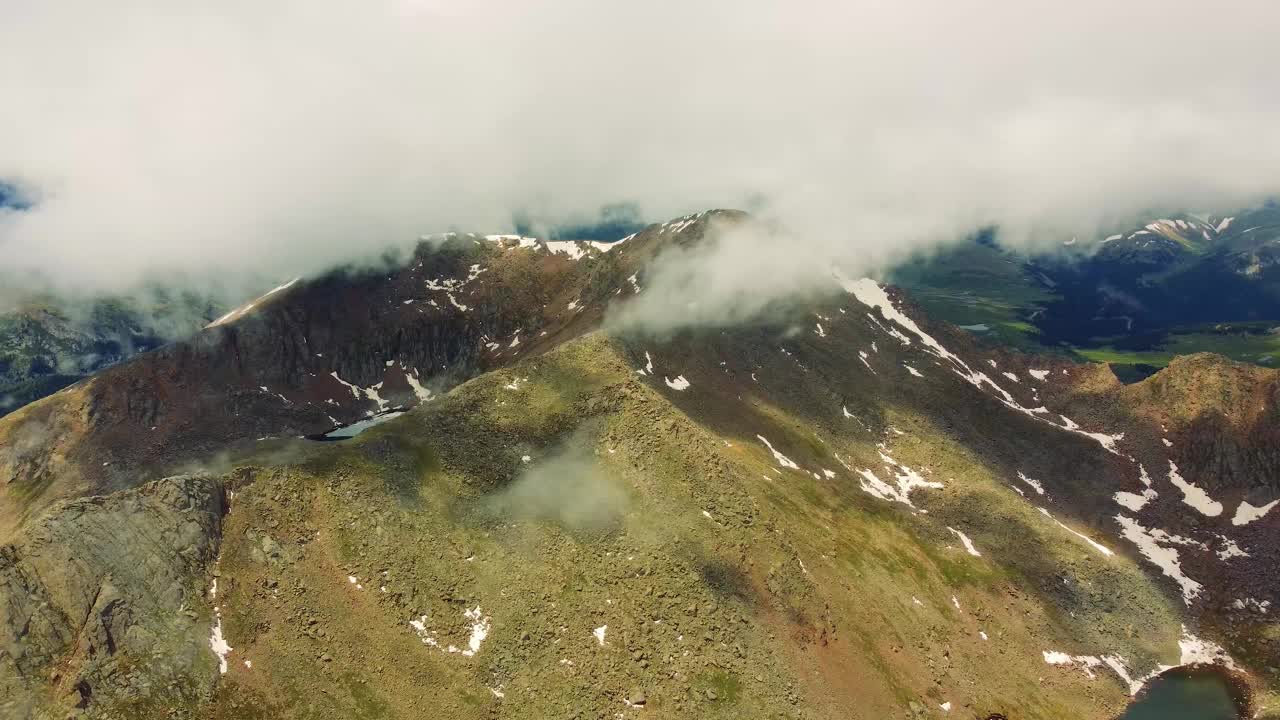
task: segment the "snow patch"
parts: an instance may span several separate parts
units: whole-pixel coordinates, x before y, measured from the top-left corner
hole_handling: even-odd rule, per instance
[[[1180,475],[1176,465],[1170,460],[1168,478],[1172,484],[1179,488],[1183,494],[1183,502],[1197,510],[1207,517],[1216,517],[1222,514],[1224,508],[1220,502],[1215,501],[1201,488],[1184,480]]]
[[[587,244],[596,249],[602,252],[608,252],[615,247],[623,244],[634,238],[637,234],[633,233],[615,242],[609,242],[589,241]]]
[[[361,389],[354,385],[345,381],[338,375],[337,371],[334,371],[329,374],[338,382],[352,391],[354,399],[361,399]]]
[[[674,380],[664,376],[664,380],[667,386],[678,391],[683,391],[689,387],[690,387],[690,383],[683,375],[679,375]]]
[[[1045,516],[1054,521],[1057,525],[1083,540],[1100,553],[1105,556],[1113,556],[1114,552],[1085,535],[1071,528],[1055,518],[1045,508],[1036,508]]]
[[[576,241],[546,241],[545,244],[549,251],[554,254],[556,253],[568,255],[572,260],[578,260],[586,254],[582,247]]]
[[[915,509],[909,494],[917,488],[930,488],[939,489],[945,486],[942,483],[927,481],[910,467],[900,464],[882,452],[881,457],[886,463],[886,467],[894,476],[894,484],[892,485],[880,479],[869,469],[858,470],[861,477],[860,486],[862,490],[883,500],[902,503]]]
[[[468,649],[461,651],[464,656],[474,656],[480,649],[483,642],[487,637],[491,629],[491,618],[482,615],[480,606],[478,605],[471,610],[464,611],[464,616],[472,622],[470,635],[468,641]]]
[[[799,466],[794,462],[775,449],[767,439],[761,435],[757,435],[757,438],[765,444],[773,455],[776,462],[783,467],[799,470]]]
[[[1181,567],[1178,551],[1169,545],[1200,545],[1192,541],[1169,534],[1162,530],[1145,528],[1135,520],[1118,514],[1114,519],[1122,526],[1122,536],[1136,545],[1143,556],[1162,570],[1163,574],[1173,579],[1180,586],[1184,602],[1188,604],[1201,593],[1203,586],[1198,582],[1186,576]]]
[[[219,662],[219,670],[220,674],[225,675],[228,669],[227,657],[233,649],[227,642],[223,634],[222,624],[222,620],[219,614],[213,627],[209,641],[210,647],[218,658]]]
[[[378,405],[378,410],[375,412],[380,412],[388,410],[389,402],[380,397],[379,391],[383,386],[385,382],[380,382],[376,384],[362,389],[367,397]],[[368,413],[371,415],[375,413]]]
[[[464,618],[470,622],[470,634],[468,640],[467,647],[463,649],[451,644],[443,648],[428,627],[427,623],[428,615],[422,615],[418,620],[410,620],[408,624],[419,638],[423,644],[439,649],[448,654],[460,654],[467,657],[476,656],[491,630],[491,618],[484,616],[479,605],[474,608],[464,610]]]
[[[1082,655],[1072,656],[1062,652],[1052,651],[1043,651],[1042,654],[1046,663],[1053,665],[1079,665],[1086,674],[1091,678],[1095,677],[1091,669],[1102,665],[1103,661],[1099,657]]]
[[[402,367],[407,382],[420,402],[426,402],[433,399],[433,395],[431,391],[420,383],[418,376],[418,372],[416,369],[406,370]]]
[[[969,537],[962,532],[949,526],[946,528],[958,537],[961,541],[967,553],[976,557],[981,557],[981,553],[977,550]]]
[[[1141,495],[1125,491],[1118,492],[1113,495],[1114,501],[1129,510],[1135,512],[1139,511],[1152,499],[1157,498],[1157,493],[1153,490],[1149,488],[1144,490]]]
[[[1236,541],[1223,535],[1219,534],[1217,536],[1222,543],[1223,549],[1216,553],[1220,560],[1227,560],[1236,557],[1248,558],[1250,555],[1240,547]]]
[[[1029,477],[1020,471],[1017,474],[1017,478],[1035,490],[1038,495],[1046,495],[1042,485],[1039,481]]]
[[[1139,464],[1140,479],[1145,487],[1141,495],[1123,491],[1114,494],[1113,499],[1119,504],[1134,512],[1139,512],[1151,500],[1158,496],[1157,492],[1151,487],[1152,481],[1143,465]]]
[[[1260,519],[1280,503],[1280,498],[1258,508],[1245,501],[1241,501],[1232,519],[1232,524],[1236,526],[1243,526]]]

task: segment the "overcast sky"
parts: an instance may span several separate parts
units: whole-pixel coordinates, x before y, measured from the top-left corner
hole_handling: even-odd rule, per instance
[[[289,277],[428,232],[452,228],[503,231],[516,211],[549,221],[583,219],[604,204],[630,200],[656,220],[703,208],[754,206],[794,230],[787,256],[834,257],[868,271],[908,249],[935,246],[990,222],[1000,223],[1014,240],[1096,232],[1152,208],[1225,208],[1255,200],[1280,186],[1280,128],[1275,79],[1280,5],[1274,2],[933,0],[929,2],[691,0],[499,2],[484,0],[346,0],[187,2],[179,0],[5,2],[0,32],[0,179],[20,183],[37,207],[0,218],[0,270],[41,273],[78,288],[121,288],[156,272],[233,276],[250,270]]]

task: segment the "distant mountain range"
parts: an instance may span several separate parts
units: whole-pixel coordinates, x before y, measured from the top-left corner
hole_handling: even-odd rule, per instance
[[[894,269],[888,279],[908,290],[930,313],[993,341],[1024,349],[1064,353],[1074,358],[1113,362],[1122,377],[1143,377],[1180,354],[1208,351],[1263,365],[1280,365],[1280,205],[1271,204],[1226,215],[1174,214],[1105,237],[1067,240],[1058,251],[1028,255],[1003,248],[989,232],[926,260],[914,260]],[[228,310],[211,297],[178,289],[151,287],[132,295],[70,300],[41,292],[0,298],[0,416],[133,355],[191,335]],[[645,228],[635,207],[621,205],[604,208],[594,222],[550,228],[551,237],[610,242]],[[16,187],[0,183],[0,206],[25,207]]]
[[[1271,204],[1222,216],[1186,214],[1155,218],[1139,226],[1104,237],[1066,240],[1060,251],[1029,255],[1003,248],[988,235],[925,260],[916,260],[893,271],[891,279],[906,288],[930,311],[996,340],[1027,348],[1041,348],[1129,366],[1162,367],[1175,355],[1206,350],[1266,366],[1280,363],[1280,205]]]
[[[191,335],[221,311],[217,302],[193,293],[152,286],[129,296],[100,296],[81,300],[40,292],[0,297],[0,397],[0,416],[57,390],[136,354]]]

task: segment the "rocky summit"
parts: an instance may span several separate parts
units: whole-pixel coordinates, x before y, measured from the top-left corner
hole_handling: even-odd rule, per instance
[[[1232,681],[1244,714],[1274,718],[1280,710],[1280,372],[1204,354],[1180,358],[1142,382],[1123,384],[1107,367],[995,348],[926,315],[899,289],[832,270],[812,296],[773,309],[757,323],[656,331],[617,320],[645,298],[654,260],[674,248],[726,241],[721,229],[753,221],[739,212],[711,211],[671,220],[612,244],[461,234],[425,238],[408,261],[290,282],[228,313],[191,338],[136,356],[0,418],[0,715],[7,718],[813,718],[1116,718],[1166,670],[1211,667]]]

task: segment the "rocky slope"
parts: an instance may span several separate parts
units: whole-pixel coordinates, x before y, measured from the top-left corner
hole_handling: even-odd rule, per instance
[[[267,436],[311,435],[392,407],[412,406],[476,373],[548,347],[599,322],[606,297],[627,289],[625,268],[638,264],[652,240],[638,238],[616,255],[606,254],[607,244],[564,241],[541,244],[525,237],[468,235],[437,238],[403,266],[383,272],[344,273],[284,286],[221,317],[190,340],[174,343],[107,370],[44,401],[18,410],[0,429],[0,480],[13,501],[0,508],[0,540],[25,516],[59,498],[128,487],[192,457],[208,455]]]
[[[966,334],[929,321],[902,296],[871,281],[832,277],[828,293],[762,325],[657,338],[600,329],[608,306],[642,298],[648,259],[672,244],[707,242],[716,222],[746,222],[740,214],[706,213],[651,227],[615,247],[459,235],[422,248],[407,266],[358,277],[336,276],[285,286],[188,342],[141,357],[1,420],[6,535],[16,549],[79,503],[126,505],[169,468],[199,463],[230,490],[215,530],[195,521],[199,561],[154,570],[187,594],[160,593],[149,610],[168,618],[193,610],[205,640],[198,657],[163,648],[131,675],[94,675],[88,702],[63,681],[2,659],[22,711],[53,716],[76,704],[99,717],[737,717],[1113,717],[1160,667],[1196,662],[1227,664],[1255,688],[1258,710],[1274,704],[1280,640],[1272,615],[1276,536],[1272,466],[1276,373],[1198,357],[1127,387],[1101,366],[1079,366],[975,346]],[[402,403],[418,408],[344,442],[297,439]],[[69,637],[94,624],[70,622],[39,645],[41,657],[78,658]],[[182,690],[146,696],[135,689],[163,673],[150,668],[180,668]],[[114,577],[115,551],[86,554],[84,578]],[[143,511],[114,521],[167,544]],[[0,607],[15,606],[15,590],[0,590]],[[1220,460],[1196,464],[1208,442]]]
[[[0,550],[0,666],[0,706],[8,717],[24,717],[44,707],[109,707],[136,702],[180,703],[210,692],[215,664],[208,651],[208,632],[203,604],[205,577],[218,553],[224,508],[223,481],[206,477],[174,477],[110,496],[75,500],[59,506]]]

